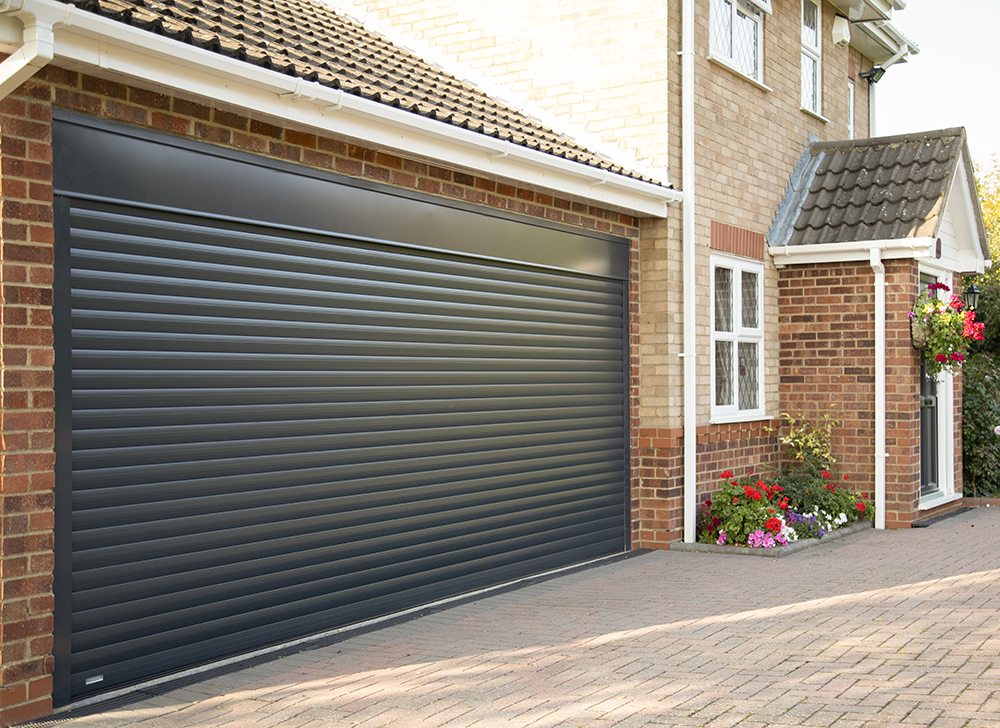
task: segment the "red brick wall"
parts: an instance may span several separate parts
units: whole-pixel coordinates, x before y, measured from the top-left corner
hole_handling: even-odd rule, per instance
[[[782,269],[779,280],[780,358],[780,409],[798,420],[818,424],[834,405],[841,425],[834,430],[831,440],[838,475],[847,475],[854,487],[869,493],[874,493],[874,417],[875,373],[873,272],[868,263],[800,265]]]
[[[348,139],[326,138],[261,122],[240,114],[50,67],[0,104],[0,173],[2,177],[2,308],[3,415],[2,492],[0,499],[0,589],[3,601],[0,629],[0,726],[18,723],[50,713],[52,687],[54,459],[52,291],[53,240],[50,127],[52,106],[60,107],[353,176],[369,178],[395,186],[630,238],[633,272],[638,266],[638,221],[631,216],[454,170],[359,145]],[[630,331],[634,341],[638,328],[637,286],[631,284]],[[630,405],[634,413],[638,405],[638,388],[632,385]],[[632,351],[632,369],[637,367],[637,353]]]
[[[886,463],[886,528],[908,528],[919,511],[920,472],[920,353],[911,346],[908,313],[919,290],[919,271],[917,262],[912,259],[886,263],[886,366],[886,415],[887,421],[886,448],[888,455]]]
[[[670,542],[683,539],[684,478],[683,445],[683,428],[641,428],[632,449],[639,461],[641,507],[633,524],[634,546],[640,548],[667,548]],[[720,474],[727,469],[738,475],[761,472],[776,463],[778,448],[776,427],[778,421],[757,421],[701,426],[697,427],[697,499],[702,502],[721,485]]]
[[[0,478],[0,720],[5,725],[38,717],[51,712],[51,695],[53,602],[52,589],[54,507],[52,296],[53,232],[49,89],[31,85],[0,102],[0,199],[2,283],[0,312],[2,375]]]
[[[875,375],[874,274],[868,262],[792,266],[781,271],[779,283],[779,303],[781,355],[780,380],[781,409],[794,417],[815,423],[834,406],[841,425],[833,430],[832,447],[838,474],[848,474],[851,487],[873,495],[875,487]],[[886,524],[888,528],[909,528],[913,521],[960,507],[960,501],[933,511],[919,511],[920,463],[919,352],[911,346],[908,313],[919,290],[919,268],[916,260],[886,260],[886,296]],[[961,493],[961,380],[957,376],[954,384],[955,412],[956,493]]]

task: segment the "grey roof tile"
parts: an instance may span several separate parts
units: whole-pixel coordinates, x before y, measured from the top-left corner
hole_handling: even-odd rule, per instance
[[[814,178],[797,214],[787,244],[802,245],[914,237],[936,237],[949,190],[963,152],[967,155],[964,128],[954,128],[938,131],[890,137],[811,144],[809,153],[819,160]]]
[[[492,98],[479,89],[462,82],[322,4],[308,0],[62,0],[81,9],[247,63],[274,70],[433,119],[610,172],[649,182],[658,182],[622,167]]]

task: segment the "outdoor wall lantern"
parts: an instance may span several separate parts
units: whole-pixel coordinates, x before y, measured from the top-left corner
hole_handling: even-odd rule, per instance
[[[974,283],[972,283],[963,291],[963,301],[966,308],[974,311],[977,307],[980,298],[981,292],[975,285]]]
[[[876,66],[871,69],[860,73],[860,77],[866,80],[871,84],[875,84],[884,76],[886,69],[880,66]]]

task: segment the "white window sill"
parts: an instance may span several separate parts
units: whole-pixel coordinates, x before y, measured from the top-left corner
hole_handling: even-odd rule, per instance
[[[760,411],[751,411],[753,412],[741,413],[737,415],[717,416],[712,416],[709,421],[711,425],[763,421],[769,421],[775,419]]]
[[[737,69],[729,60],[719,56],[714,55],[710,52],[708,55],[708,60],[727,69],[750,83],[760,89],[766,92],[772,92],[772,89],[759,81]]]
[[[929,510],[964,498],[962,494],[946,494],[939,492],[925,497],[921,497],[919,505],[919,510]]]
[[[828,119],[820,114],[809,109],[804,107],[800,106],[800,110],[807,114],[807,115],[811,116],[825,124],[830,123]]]

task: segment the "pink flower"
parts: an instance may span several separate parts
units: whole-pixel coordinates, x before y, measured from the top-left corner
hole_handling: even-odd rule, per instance
[[[1000,426],[997,426],[994,431],[996,435],[1000,436]]]
[[[963,354],[959,353],[952,353],[950,357],[952,361],[964,362],[965,358]]]
[[[950,298],[948,305],[955,310],[960,310],[963,308],[963,304],[962,300],[953,294]]]

